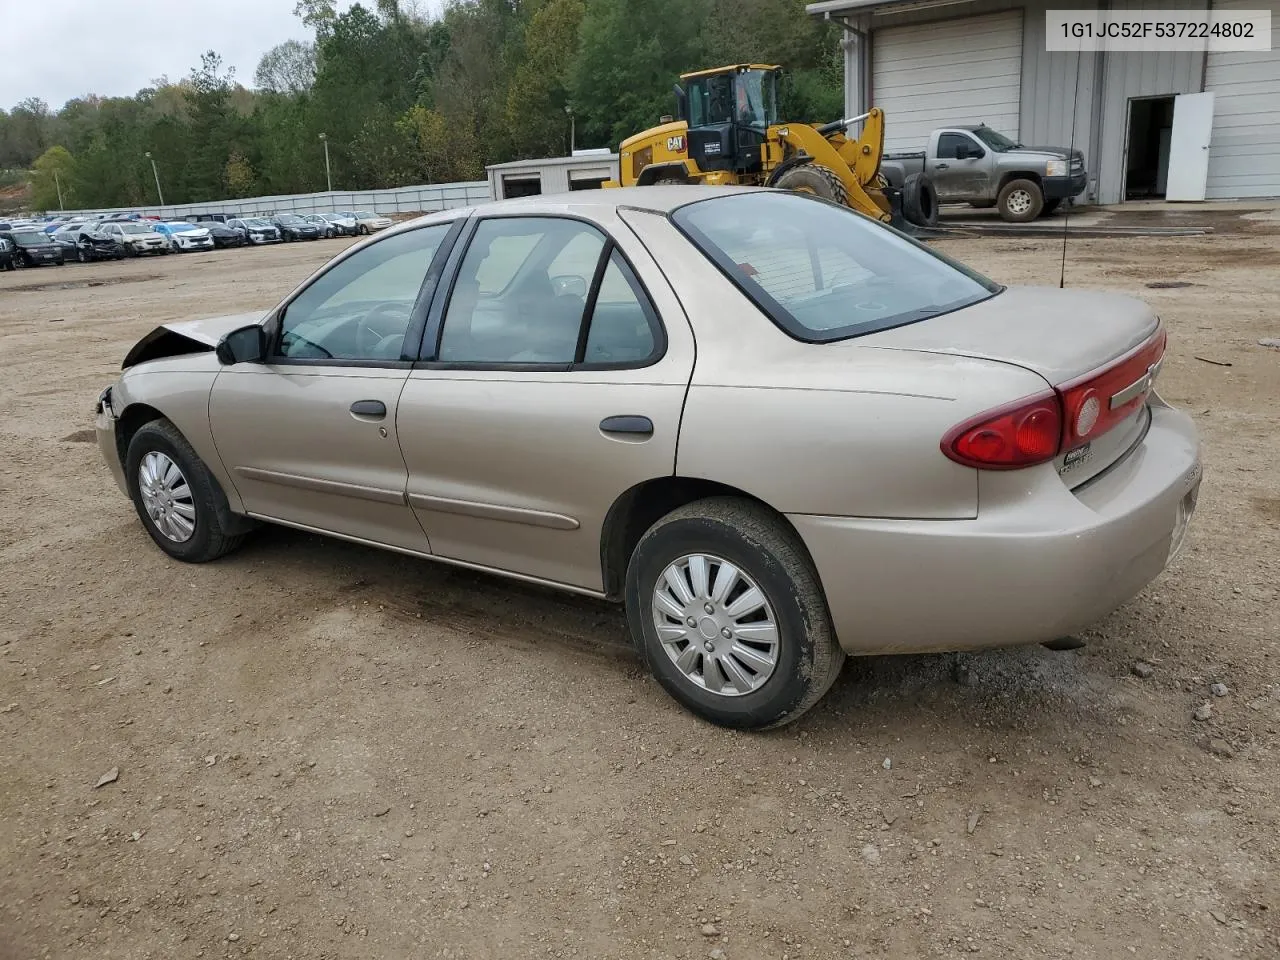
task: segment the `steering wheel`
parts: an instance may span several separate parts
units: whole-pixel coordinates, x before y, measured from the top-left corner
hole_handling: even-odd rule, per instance
[[[403,303],[391,301],[382,303],[375,307],[358,322],[356,337],[359,352],[365,356],[374,355],[385,339],[398,335],[403,337],[407,327],[408,314],[412,307]]]

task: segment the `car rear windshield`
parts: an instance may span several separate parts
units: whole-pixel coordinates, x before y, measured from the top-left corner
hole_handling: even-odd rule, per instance
[[[676,225],[713,263],[787,333],[807,342],[831,342],[928,319],[987,299],[1002,289],[999,285],[897,231],[842,206],[795,193],[755,192],[729,195],[682,206],[671,215]]]

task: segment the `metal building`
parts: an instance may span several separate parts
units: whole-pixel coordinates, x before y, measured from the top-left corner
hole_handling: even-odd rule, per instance
[[[846,116],[858,115],[873,105],[886,110],[886,149],[923,149],[930,129],[945,125],[982,122],[1026,144],[1074,145],[1085,153],[1091,178],[1085,198],[1104,203],[1165,196],[1171,160],[1178,175],[1191,166],[1192,196],[1170,195],[1172,199],[1280,197],[1280,0],[1111,0],[1109,10],[1272,10],[1272,49],[1268,52],[1046,52],[1046,10],[1095,6],[1036,0],[825,0],[807,4],[807,12],[839,24],[844,32]],[[1207,141],[1207,167],[1193,156]],[[1214,94],[1194,100],[1178,98],[1201,93]]]
[[[534,195],[562,193],[574,190],[599,188],[604,181],[618,176],[618,155],[606,149],[596,150],[575,150],[572,156],[540,159],[522,160],[486,166],[491,196],[495,200]]]

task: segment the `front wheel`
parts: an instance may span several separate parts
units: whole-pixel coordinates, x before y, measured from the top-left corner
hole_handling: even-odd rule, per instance
[[[714,497],[679,508],[661,519],[643,535],[631,558],[626,577],[626,607],[631,633],[654,675],[667,692],[693,712],[718,725],[742,729],[778,727],[797,719],[823,696],[835,680],[846,656],[836,640],[819,578],[798,535],[780,517],[746,500]]]
[[[772,185],[778,188],[797,191],[817,196],[845,206],[849,205],[848,194],[843,182],[833,170],[819,164],[807,163],[787,169]]]
[[[1044,199],[1040,186],[1034,181],[1026,179],[1010,180],[1000,191],[997,200],[1000,218],[1008,222],[1022,223],[1032,221],[1038,217],[1044,204]]]
[[[138,430],[130,441],[125,459],[125,467],[130,495],[139,517],[150,536],[163,551],[176,559],[194,563],[214,560],[238,546],[243,539],[246,523],[230,513],[225,497],[216,480],[184,437],[167,419],[148,422]]]

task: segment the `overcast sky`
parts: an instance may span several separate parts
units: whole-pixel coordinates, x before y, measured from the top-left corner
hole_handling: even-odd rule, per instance
[[[310,39],[310,32],[293,14],[294,0],[0,0],[0,108],[8,109],[28,96],[40,97],[56,110],[68,100],[89,93],[110,96],[130,96],[165,74],[173,81],[185,77],[208,49],[221,54],[225,65],[235,67],[235,80],[250,87],[261,54],[287,38]],[[338,0],[340,10],[351,6],[351,0]]]

